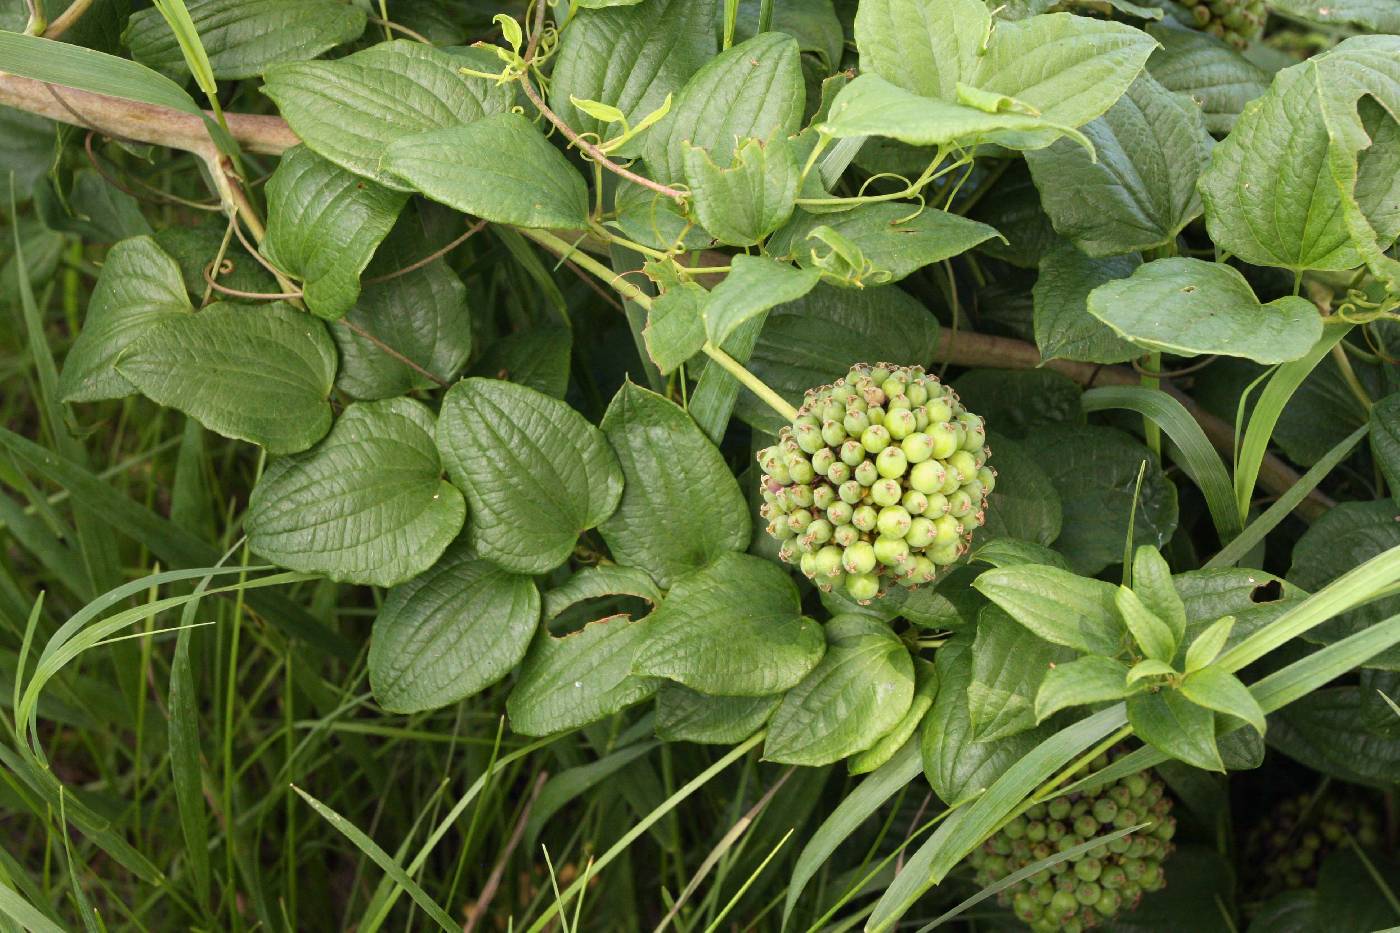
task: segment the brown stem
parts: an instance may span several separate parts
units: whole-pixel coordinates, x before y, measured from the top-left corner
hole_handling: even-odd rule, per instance
[[[429,264],[447,254],[480,231],[487,225],[487,221],[480,220],[461,235],[443,247],[407,266],[384,275],[363,279],[362,284],[379,284],[410,273]]]
[[[428,370],[396,349],[390,346],[361,326],[345,318],[341,318],[337,322],[385,353],[441,387],[446,387],[450,385],[449,381]]]
[[[57,39],[76,23],[81,16],[91,7],[93,0],[73,0],[63,13],[53,20],[43,34],[44,38]]]
[[[463,927],[463,933],[472,933],[485,914],[498,890],[510,858],[521,841],[534,805],[549,776],[547,772],[541,772],[537,777],[529,797],[520,813],[515,826],[480,895],[472,906]]]

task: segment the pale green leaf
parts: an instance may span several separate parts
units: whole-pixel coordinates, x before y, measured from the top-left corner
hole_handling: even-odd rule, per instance
[[[1127,716],[1136,736],[1158,751],[1192,766],[1210,771],[1225,771],[1216,742],[1214,712],[1189,701],[1176,689],[1137,694],[1127,699]]]
[[[390,232],[408,196],[358,177],[319,157],[302,145],[286,151],[267,184],[269,211],[266,237],[260,249],[275,266],[303,282],[304,301],[319,316],[334,320],[344,316],[355,304],[360,292],[360,276],[380,243]]]
[[[1127,696],[1134,690],[1128,681],[1128,668],[1121,662],[1110,658],[1094,656],[1087,656],[1056,665],[1044,677],[1035,696],[1035,717],[1037,722],[1042,721],[1062,709],[1117,700]]]
[[[784,696],[769,725],[764,747],[764,758],[782,763],[820,767],[871,747],[878,738],[896,726],[908,711],[914,695],[914,669],[906,646],[885,623],[862,616],[842,616],[826,624],[827,650],[816,667]]]
[[[677,579],[706,565],[724,553],[746,549],[750,535],[750,516],[745,498],[721,454],[683,409],[662,397],[627,381],[611,402],[600,426],[618,459],[624,479],[622,496],[616,510],[598,529],[617,562],[644,569],[664,589]]]
[[[393,587],[430,568],[460,531],[466,512],[461,494],[441,477],[441,464],[433,439],[433,415],[423,404],[403,397],[381,401],[354,403],[345,410],[324,440],[307,452],[271,461],[252,494],[244,524],[252,551],[290,569],[323,574],[337,581]]]
[[[1034,727],[1042,718],[1036,711],[1037,696],[1043,681],[1058,668],[1073,661],[1078,655],[1077,651],[1045,640],[1014,620],[998,606],[988,605],[980,610],[972,654],[972,679],[967,688],[968,713],[975,742],[986,742],[1016,734]]]
[[[617,460],[602,433],[567,404],[521,385],[491,379],[467,378],[456,385],[445,395],[437,428],[437,442],[451,481],[465,492],[473,514],[468,535],[483,557],[519,573],[543,573],[563,563],[572,551],[579,534],[605,520],[616,508],[624,485]]]
[[[910,707],[898,724],[883,735],[867,749],[847,758],[848,774],[857,775],[876,771],[892,760],[906,747],[913,748],[912,739],[932,706],[939,687],[936,667],[930,662],[918,657],[913,657],[915,681],[914,692]]]
[[[347,170],[401,190],[404,184],[382,170],[381,161],[388,144],[426,131],[469,124],[487,115],[507,111],[514,103],[513,88],[459,73],[464,61],[438,48],[407,40],[393,40],[333,61],[318,61],[274,66],[266,71],[263,91],[273,100],[298,137],[314,152]]]
[[[1089,294],[1088,311],[1126,340],[1148,349],[1184,355],[1220,354],[1247,358],[1262,363],[1285,362],[1303,357],[1322,335],[1322,323],[1316,307],[1305,299],[1288,295],[1261,305],[1242,273],[1230,266],[1193,258],[1171,257],[1140,265],[1129,278],[1110,281]]]
[[[192,313],[178,264],[149,237],[136,237],[118,243],[110,249],[92,292],[83,326],[68,352],[59,382],[60,397],[66,402],[79,402],[122,397],[137,390],[115,367],[116,359],[133,343],[157,324]]]
[[[390,591],[374,623],[368,658],[369,680],[378,704],[390,712],[409,713],[446,706],[473,695],[504,677],[523,658],[540,620],[540,596],[530,577],[512,574],[474,556],[467,547],[459,544],[448,550],[431,569]]]
[[[1261,734],[1265,734],[1267,726],[1263,710],[1245,685],[1234,675],[1217,666],[1208,666],[1190,674],[1181,682],[1180,691],[1186,698],[1203,707],[1245,720]]]
[[[1217,620],[1196,636],[1189,646],[1185,658],[1185,672],[1189,674],[1199,670],[1212,662],[1224,648],[1236,621],[1234,617],[1226,615]]]
[[[632,667],[637,674],[665,677],[707,694],[759,696],[780,692],[794,686],[817,665],[825,649],[821,626],[801,615],[797,590],[783,569],[765,559],[727,552],[706,568],[677,580],[664,601],[647,621],[645,638]]]
[[[1123,648],[1124,629],[1115,607],[1116,586],[1046,565],[1026,564],[991,570],[979,575],[973,586],[1008,613],[1012,618],[1045,640],[1086,653],[1113,656]]]
[[[1400,10],[1389,0],[1271,0],[1271,5],[1285,15],[1324,25],[1351,24],[1377,32],[1392,33],[1400,32]]]
[[[174,315],[151,326],[128,346],[116,362],[118,372],[140,391],[157,403],[183,411],[216,433],[258,444],[274,455],[304,450],[322,437],[331,426],[332,414],[328,399],[333,383],[336,364],[335,348],[322,322],[281,302],[255,306],[220,302],[192,315]]]
[[[1176,641],[1169,626],[1146,608],[1132,589],[1120,586],[1116,592],[1115,603],[1125,624],[1144,654],[1152,659],[1170,663],[1176,652]]]
[[[1206,127],[1212,134],[1223,135],[1231,130],[1244,106],[1268,90],[1269,74],[1221,40],[1204,32],[1168,24],[1149,24],[1145,29],[1161,46],[1148,58],[1147,71],[1168,90],[1187,95],[1201,108]]]
[[[1154,677],[1173,676],[1179,673],[1170,664],[1153,658],[1146,658],[1136,662],[1126,674],[1127,684],[1134,684],[1143,679]]]
[[[1010,537],[997,537],[975,547],[967,557],[967,561],[986,563],[994,567],[1006,567],[1027,564],[1043,564],[1068,570],[1067,562],[1059,553],[1043,545]]]
[[[256,77],[269,65],[313,59],[337,45],[360,37],[366,26],[366,14],[361,8],[334,0],[189,0],[185,6],[208,56],[215,77],[224,81]],[[186,73],[184,58],[174,34],[156,8],[147,8],[132,15],[122,38],[136,60],[160,72],[177,76]]]
[[[874,74],[906,90],[925,97],[956,100],[958,81],[969,81],[975,72],[982,45],[992,27],[992,18],[982,0],[862,0],[858,7],[854,27],[862,72]]]
[[[768,140],[748,139],[740,143],[729,163],[717,164],[706,150],[682,141],[683,177],[690,190],[693,209],[701,225],[720,243],[731,246],[749,246],[757,243],[788,220],[794,210],[800,171],[792,145],[786,138],[777,137]]]
[[[1032,290],[1035,339],[1044,360],[1057,358],[1096,363],[1120,363],[1141,355],[1139,350],[1116,334],[1105,324],[1089,313],[1087,302],[1089,295],[1100,285],[1128,277],[1141,263],[1140,257],[1132,255],[1095,259],[1087,256],[1071,244],[1061,241],[1041,257],[1038,276]]]
[[[1173,583],[1169,565],[1156,548],[1141,546],[1134,553],[1132,572],[1132,589],[1143,605],[1157,618],[1167,625],[1174,643],[1179,644],[1184,636],[1187,623],[1185,606]]]
[[[743,323],[775,307],[800,299],[815,288],[820,274],[814,270],[800,269],[762,257],[736,255],[731,261],[731,271],[710,293],[702,308],[705,329],[711,342],[719,346]]]
[[[431,199],[487,220],[524,227],[558,227],[574,229],[586,227],[588,214],[587,188],[581,175],[526,117],[513,113],[499,113],[467,125],[426,132],[399,139],[384,150],[383,170]]]
[[[661,682],[654,678],[634,676],[631,672],[633,660],[650,622],[619,615],[591,622],[581,630],[561,638],[552,637],[543,626],[528,651],[506,706],[512,730],[524,735],[541,736],[578,728],[653,696]]]
[[[661,373],[669,374],[699,352],[706,341],[704,308],[710,294],[701,286],[692,282],[682,282],[674,285],[652,300],[647,313],[647,323],[643,330],[643,337],[649,355]]]

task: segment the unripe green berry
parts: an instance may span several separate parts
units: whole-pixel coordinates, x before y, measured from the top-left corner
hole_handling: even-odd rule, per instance
[[[932,546],[942,548],[955,545],[961,535],[961,526],[957,519],[951,515],[946,515],[934,520],[935,536]]]
[[[824,484],[813,488],[813,505],[815,508],[825,510],[836,501],[836,491],[830,485]]]
[[[819,426],[814,424],[800,423],[793,428],[793,435],[802,451],[809,455],[815,452],[825,445]]]
[[[849,505],[853,506],[859,503],[862,499],[865,493],[865,488],[858,480],[852,479],[841,484],[838,488],[838,494],[841,501]]]
[[[875,575],[868,573],[862,574],[848,574],[845,581],[846,590],[853,599],[862,602],[874,599],[879,593],[879,580]]]
[[[933,444],[933,457],[940,460],[946,460],[959,449],[959,438],[956,430],[950,423],[930,424],[928,432]]]
[[[915,464],[909,475],[909,484],[913,489],[930,496],[939,493],[947,477],[946,470],[942,463],[935,460],[927,460]]]
[[[813,566],[818,577],[833,577],[843,573],[842,562],[843,548],[833,545],[825,545],[814,555]]]
[[[871,486],[879,480],[880,476],[878,469],[874,462],[866,460],[854,468],[853,474],[854,478],[864,486]]]
[[[907,466],[907,459],[899,447],[890,446],[881,451],[876,460],[876,467],[879,474],[886,478],[897,479],[905,473]]]
[[[914,565],[910,573],[916,585],[922,585],[933,581],[937,573],[937,566],[925,556],[914,557]]]
[[[788,487],[787,494],[789,502],[793,508],[810,508],[813,504],[814,500],[812,486],[805,485],[796,485]]]
[[[966,450],[959,449],[947,458],[947,466],[949,470],[956,471],[959,476],[960,483],[966,483],[976,477],[977,469],[973,455]]]
[[[780,461],[775,459],[767,471],[772,480],[781,485],[788,485],[792,480],[786,466]]]
[[[959,489],[948,497],[951,517],[962,518],[974,512],[974,503],[965,491]]]
[[[834,529],[832,525],[824,518],[818,518],[811,521],[806,530],[805,537],[810,546],[823,544],[830,540]]]
[[[963,449],[970,451],[979,451],[986,442],[985,422],[980,416],[964,413],[958,419],[965,429],[965,438],[963,442]]]
[[[877,521],[877,511],[869,505],[863,505],[855,508],[853,512],[852,525],[863,532],[870,532],[875,529]]]
[[[946,472],[945,481],[939,492],[946,496],[950,496],[959,489],[961,488],[961,482],[959,474],[955,470],[949,469]]]
[[[917,420],[913,412],[906,408],[897,408],[889,410],[884,420],[883,426],[893,440],[898,441],[916,432],[917,427]]]
[[[812,516],[810,511],[806,509],[798,509],[787,515],[787,523],[790,530],[797,534],[803,534],[812,521]]]
[[[877,454],[891,444],[891,433],[881,424],[873,424],[861,434],[860,443],[869,454]]]
[[[935,493],[928,496],[928,505],[924,512],[925,516],[931,519],[935,519],[944,515],[948,514],[950,507],[947,497],[940,493]]]
[[[872,405],[867,408],[867,415],[871,426],[882,426],[886,415],[884,407],[880,405]]]
[[[932,439],[928,434],[921,432],[907,434],[901,441],[900,447],[910,464],[917,464],[928,460],[932,457],[934,445]]]
[[[1092,813],[1095,819],[1103,823],[1112,823],[1116,818],[1118,811],[1118,806],[1110,797],[1103,797],[1094,802],[1092,808]]]
[[[929,397],[927,389],[922,381],[914,381],[907,386],[905,393],[909,400],[912,406],[918,407],[926,403]]]
[[[857,575],[868,574],[873,571],[877,563],[874,547],[868,542],[860,541],[846,548],[843,554],[842,564],[847,573]]]
[[[1032,843],[1039,842],[1045,840],[1048,831],[1047,826],[1043,819],[1036,819],[1028,823],[1026,837]]]
[[[866,461],[866,451],[859,440],[851,439],[842,444],[839,451],[840,460],[849,467],[854,468]]]
[[[911,528],[911,517],[906,509],[900,505],[892,505],[882,508],[879,512],[877,518],[877,528],[880,534],[903,539]]]
[[[830,468],[837,460],[835,452],[829,448],[823,448],[812,455],[811,464],[814,471],[817,475],[825,476]]]
[[[786,540],[792,538],[795,534],[788,525],[785,517],[769,523],[767,530],[770,535],[781,542]]]
[[[1064,916],[1074,913],[1079,908],[1079,902],[1073,893],[1061,890],[1056,892],[1049,906],[1051,911],[1057,915]]]
[[[889,566],[896,566],[904,560],[909,557],[909,547],[903,538],[881,535],[875,541],[873,546],[876,559],[882,564]]]
[[[871,486],[870,495],[873,502],[879,506],[891,506],[896,504],[900,501],[902,494],[902,487],[896,479],[879,479]]]
[[[983,487],[984,493],[989,494],[995,489],[997,473],[993,469],[983,466],[977,472],[977,480]]]
[[[1074,831],[1079,835],[1087,839],[1097,835],[1099,831],[1099,822],[1094,818],[1092,814],[1086,813],[1076,818],[1074,825]]]
[[[953,410],[948,401],[942,398],[937,398],[929,400],[923,407],[932,426],[948,422],[953,418]]]
[[[850,408],[844,415],[842,425],[847,434],[858,438],[865,430],[871,426],[871,422],[864,408]]]
[[[928,547],[933,541],[936,535],[936,529],[932,520],[921,516],[911,520],[906,536],[908,542],[911,548],[920,549]]]
[[[1098,858],[1088,857],[1077,862],[1074,866],[1074,872],[1081,881],[1097,881],[1103,870],[1102,862]]]
[[[802,484],[810,484],[815,478],[816,474],[811,462],[805,458],[793,458],[788,464],[789,474],[793,483]]]
[[[830,421],[841,421],[845,414],[846,409],[842,400],[832,397],[822,403],[817,411],[817,415],[823,426]]]
[[[838,486],[847,481],[851,478],[851,468],[846,464],[838,460],[827,471],[826,476],[829,482]]]
[[[1080,884],[1075,891],[1075,895],[1080,904],[1087,906],[1091,906],[1097,902],[1102,894],[1102,890],[1099,885],[1091,881]]]
[[[843,500],[838,500],[830,504],[826,510],[826,518],[835,527],[849,524],[852,518],[853,506]]]
[[[824,444],[830,447],[837,447],[847,439],[847,432],[841,422],[833,420],[828,420],[822,425],[821,434]]]
[[[981,503],[984,498],[984,491],[979,481],[974,478],[964,483],[960,488],[971,500],[975,507]]]
[[[806,577],[811,578],[816,577],[816,567],[815,565],[816,553],[809,552],[801,555],[799,562],[799,568]]]
[[[925,553],[928,559],[937,566],[948,566],[956,563],[961,555],[960,549],[957,544],[944,547],[932,546]]]
[[[921,515],[927,510],[929,502],[927,496],[917,490],[908,489],[901,498],[901,504],[912,516]]]
[[[834,544],[843,548],[848,547],[860,539],[861,531],[852,524],[844,524],[835,526],[832,540]]]

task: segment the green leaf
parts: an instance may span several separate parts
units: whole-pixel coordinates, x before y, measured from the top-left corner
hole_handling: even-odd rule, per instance
[[[1004,567],[1028,564],[1043,564],[1068,570],[1068,565],[1062,555],[1046,546],[1009,537],[998,537],[975,547],[967,558],[969,562],[983,562],[995,567]]]
[[[972,679],[967,689],[968,713],[975,742],[986,742],[1016,734],[1034,727],[1043,716],[1037,716],[1035,705],[1042,682],[1062,665],[1070,664],[1077,655],[1077,651],[1047,641],[1013,620],[1006,612],[993,604],[980,610],[975,640],[972,649]]]
[[[1135,439],[1115,429],[1098,426],[1046,426],[1030,434],[1024,444],[1037,450],[1038,459],[1054,483],[1063,504],[1063,527],[1054,547],[1067,557],[1072,568],[1081,573],[1095,573],[1122,559],[1137,476],[1144,460],[1149,461],[1134,522],[1133,543],[1164,547],[1177,525],[1177,490],[1147,449]]]
[[[846,616],[833,619],[826,626],[827,649],[820,662],[803,680],[787,692],[770,721],[763,756],[769,761],[810,766],[824,766],[870,747],[880,737],[900,723],[913,701],[915,672],[909,654],[903,643],[885,623],[862,616]]]
[[[1132,590],[1145,608],[1166,625],[1175,644],[1180,644],[1184,636],[1187,623],[1185,606],[1173,583],[1170,567],[1157,549],[1145,546],[1138,548],[1134,555],[1132,571]]]
[[[1393,392],[1373,405],[1369,414],[1371,448],[1376,462],[1391,490],[1393,500],[1400,505],[1400,392]]]
[[[272,461],[251,495],[244,525],[251,550],[287,568],[323,574],[336,581],[394,587],[431,567],[460,531],[467,512],[460,493],[441,478],[441,463],[433,442],[434,418],[425,406],[408,398],[350,404],[321,443],[307,452]]]
[[[796,269],[786,264],[762,257],[735,255],[731,261],[731,271],[710,293],[702,309],[705,329],[711,342],[720,346],[743,323],[777,306],[799,300],[815,288],[821,276],[815,270]]]
[[[1055,665],[1044,677],[1035,696],[1035,721],[1040,722],[1062,709],[1123,699],[1134,691],[1128,680],[1129,669],[1119,661],[1106,657],[1087,656]]]
[[[360,37],[366,25],[366,13],[357,7],[332,0],[190,0],[185,5],[207,53],[215,77],[224,81],[258,77],[269,65],[313,59],[337,45]],[[134,58],[157,71],[179,77],[187,72],[184,59],[175,36],[158,10],[150,7],[132,15],[122,38]]]
[[[405,191],[401,182],[383,170],[381,161],[389,144],[426,131],[469,124],[485,116],[506,111],[515,103],[513,88],[459,73],[464,60],[434,47],[407,40],[393,40],[336,60],[279,65],[266,70],[263,92],[273,100],[294,131],[308,148],[348,171]]]
[[[1392,33],[1400,32],[1400,11],[1384,0],[1310,0],[1271,0],[1270,5],[1284,15],[1324,25],[1351,24],[1377,32]]]
[[[455,126],[398,139],[384,151],[382,168],[404,184],[447,206],[494,222],[523,227],[557,227],[580,230],[588,225],[588,189],[578,172],[526,117],[513,113],[499,113],[464,126]]]
[[[1233,616],[1226,615],[1220,618],[1199,633],[1190,644],[1185,657],[1185,672],[1189,674],[1199,670],[1209,664],[1221,653],[1228,641],[1236,620]]]
[[[1149,24],[1145,29],[1161,46],[1148,58],[1147,71],[1169,91],[1187,95],[1200,106],[1207,131],[1219,136],[1230,132],[1245,104],[1268,91],[1269,74],[1221,40],[1202,31],[1165,24]]]
[[[1181,683],[1180,691],[1186,698],[1200,706],[1245,720],[1261,734],[1266,732],[1265,716],[1257,701],[1241,681],[1234,675],[1217,666],[1209,666],[1189,674]]]
[[[158,403],[185,412],[215,433],[259,444],[275,455],[305,450],[322,437],[331,426],[332,414],[328,398],[333,384],[336,362],[335,347],[321,322],[279,301],[265,305],[215,304],[194,315],[174,315],[151,326],[125,349],[115,364],[118,372],[141,392]]]
[[[1025,155],[1042,197],[1042,202],[1057,231],[1075,243],[1086,255],[1098,257],[1132,253],[1171,243],[1184,226],[1203,210],[1195,183],[1208,161],[1211,142],[1199,109],[1191,100],[1166,90],[1149,75],[1143,73],[1105,114],[1081,128],[1093,145],[1096,159],[1067,139]]]
[[[167,226],[156,232],[154,238],[156,244],[178,263],[188,294],[194,299],[201,300],[208,287],[202,271],[215,259],[222,244],[226,224],[204,223],[195,227]],[[258,293],[275,292],[280,289],[275,279],[235,238],[226,246],[225,257],[232,266],[231,272],[219,276],[219,283],[231,288]],[[226,301],[252,303],[256,300],[229,295],[221,297]]]
[[[1317,690],[1296,700],[1272,716],[1268,736],[1269,745],[1307,767],[1350,783],[1385,789],[1394,787],[1394,776],[1400,768],[1400,742],[1391,735],[1380,734],[1366,722],[1363,712],[1365,701],[1361,689],[1355,686],[1340,686]]]
[[[448,550],[432,568],[390,591],[374,623],[368,658],[369,681],[378,704],[390,712],[409,713],[443,707],[472,696],[504,677],[524,656],[540,620],[540,596],[531,578],[512,574],[474,556],[468,548],[459,544]]]
[[[564,397],[569,381],[572,334],[566,329],[536,328],[507,335],[492,342],[473,366],[471,372],[475,375],[512,381],[557,398]]]
[[[464,365],[472,348],[471,316],[465,286],[444,260],[439,260],[385,281],[366,283],[355,307],[346,314],[345,323],[363,331],[368,337],[346,325],[330,329],[341,354],[336,388],[356,398],[371,399],[391,397],[435,386],[434,381],[385,350],[386,346],[444,381],[453,379]],[[367,270],[371,278],[397,272],[433,252],[410,214],[380,246]],[[552,356],[544,351],[532,360],[538,366]],[[490,366],[490,347],[482,362]],[[496,373],[503,368],[497,357]]]
[[[888,359],[915,362],[931,361],[938,339],[938,323],[922,304],[899,289],[886,287],[852,290],[821,284],[800,299],[769,311],[762,331],[748,359],[748,368],[790,402],[799,403],[808,388],[825,384],[846,373],[853,362]],[[735,409],[742,419],[759,429],[774,434],[787,421],[747,392],[740,395]]]
[[[573,729],[604,718],[653,695],[661,682],[654,678],[634,676],[631,672],[633,659],[651,622],[618,615],[588,623],[582,630],[561,638],[552,637],[543,626],[528,652],[506,706],[512,730],[524,735],[541,736]]]
[[[1124,629],[1115,607],[1116,586],[1046,565],[1028,564],[986,571],[973,584],[976,589],[1003,609],[1015,620],[1046,641],[1075,649],[1083,653],[1113,656],[1122,650]]]
[[[598,529],[618,563],[643,568],[662,588],[669,588],[676,579],[701,568],[727,552],[745,550],[750,539],[750,516],[746,500],[719,450],[708,440],[685,411],[661,396],[626,381],[609,406],[600,426],[620,463],[624,479],[623,492],[615,512]]]
[[[267,236],[260,248],[270,261],[285,272],[303,281],[305,303],[319,316],[333,320],[344,316],[355,304],[360,292],[360,276],[380,243],[390,231],[408,196],[362,179],[315,155],[303,145],[287,150],[267,184],[269,210]]]
[[[1141,680],[1154,677],[1175,676],[1178,672],[1169,663],[1151,658],[1145,658],[1135,663],[1128,672],[1126,678],[1128,684],[1136,684]]]
[[[1143,348],[1186,356],[1213,354],[1244,357],[1265,364],[1290,361],[1304,356],[1322,335],[1322,321],[1315,306],[1305,299],[1289,295],[1261,305],[1242,273],[1228,265],[1191,258],[1170,257],[1140,265],[1129,278],[1112,281],[1093,289],[1088,298],[1088,311],[1123,338]]]
[[[857,246],[876,271],[889,273],[888,283],[898,281],[920,268],[963,253],[977,245],[1000,235],[994,228],[958,215],[927,207],[912,217],[910,205],[903,203],[875,203],[862,205],[835,215],[800,213],[766,244],[771,254],[795,259],[805,265],[811,265],[820,243],[810,237],[818,227],[828,227]]]
[[[854,27],[856,44],[860,51],[861,72],[874,74],[910,92],[927,97],[956,100],[958,82],[970,80],[976,70],[982,44],[992,27],[992,19],[985,4],[977,0],[944,0],[935,4],[917,0],[864,0],[858,6]]]
[[[1148,658],[1170,663],[1176,652],[1177,642],[1170,627],[1147,608],[1133,591],[1125,586],[1119,586],[1115,598],[1115,603],[1124,622],[1140,648]]]
[[[1294,546],[1288,581],[1306,590],[1314,592],[1366,561],[1400,544],[1400,509],[1391,499],[1372,502],[1345,502],[1331,508],[1312,524]],[[1307,633],[1305,639],[1314,643],[1329,644],[1374,625],[1400,611],[1400,596],[1391,596],[1349,611]],[[1390,670],[1400,670],[1400,648],[1391,648],[1375,658],[1370,664]]]
[[[645,640],[632,665],[637,674],[665,677],[704,693],[737,696],[758,696],[776,693],[794,686],[815,667],[826,649],[821,627],[801,614],[797,590],[784,570],[768,561],[747,555],[725,553],[707,567],[678,580],[647,623]]]
[[[706,340],[704,310],[710,294],[701,286],[692,282],[680,282],[670,287],[660,295],[652,299],[643,334],[649,356],[662,374],[669,374],[700,352]]]
[[[800,171],[792,145],[786,138],[776,137],[768,140],[748,139],[739,144],[730,163],[717,166],[706,150],[682,142],[684,178],[691,191],[693,209],[702,226],[719,242],[731,246],[754,245],[786,222],[794,211]]]
[[[678,93],[689,78],[716,54],[715,28],[716,0],[651,0],[599,10],[603,4],[587,3],[568,22],[561,35],[550,83],[549,106],[571,127],[580,133],[606,136],[607,126],[572,104],[570,97],[595,101],[618,108],[631,126],[663,104],[667,95]],[[634,142],[622,151],[629,155]]]
[[[523,386],[491,379],[465,378],[445,395],[437,428],[437,442],[447,470],[455,485],[466,493],[473,517],[468,536],[483,557],[518,573],[543,573],[563,563],[572,551],[579,534],[608,518],[616,508],[624,486],[618,461],[601,432],[565,403]]]
[[[1014,439],[1024,437],[1028,427],[1043,424],[1068,423],[1083,423],[1084,417],[1081,402],[1083,391],[1080,386],[1067,376],[1048,368],[1023,370],[997,369],[971,369],[957,378],[954,387],[964,405],[986,419],[987,423],[996,426],[996,432]]]
[[[857,775],[876,771],[899,755],[902,749],[915,747],[912,739],[933,704],[939,685],[935,666],[930,662],[915,656],[913,662],[915,680],[914,693],[909,709],[897,725],[883,735],[867,749],[849,757],[847,761],[848,773]]]
[[[730,166],[741,140],[752,138],[763,140],[792,136],[800,127],[806,98],[797,43],[789,36],[769,31],[738,44],[709,60],[690,78],[676,97],[670,113],[642,136],[645,161],[652,178],[669,185],[685,179],[685,157],[683,142],[705,150],[716,165]]]
[[[582,568],[567,580],[544,595],[543,610],[545,621],[552,621],[570,608],[587,600],[619,595],[636,596],[655,606],[661,602],[662,593],[648,574],[639,569],[608,563]]]
[[[110,249],[92,293],[83,327],[67,354],[59,383],[60,398],[67,402],[80,402],[122,397],[138,390],[115,368],[116,359],[134,342],[158,324],[193,312],[177,263],[148,236],[123,240]]]
[[[684,741],[706,744],[737,744],[752,735],[767,722],[782,699],[781,695],[749,697],[709,696],[674,682],[666,682],[657,692],[656,735],[668,742]]]
[[[1126,24],[1058,13],[998,25],[984,54],[980,58],[973,86],[1010,97],[1034,107],[1045,122],[1076,128],[1103,114],[1126,92],[1157,43],[1145,33]],[[1053,142],[1059,133],[1042,131],[1025,138],[1018,134],[992,134],[991,140],[1017,148],[1036,149]]]
[[[1035,339],[1043,359],[1064,359],[1097,363],[1119,363],[1138,357],[1142,353],[1088,311],[1088,297],[1096,288],[1113,281],[1127,279],[1141,264],[1140,256],[1129,255],[1097,259],[1086,256],[1071,244],[1062,241],[1042,255],[1037,280],[1032,289]]]
[[[1036,460],[1021,445],[990,432],[987,440],[994,453],[989,461],[997,472],[996,487],[986,506],[986,523],[974,540],[979,541],[1011,538],[1045,546],[1052,544],[1061,533],[1063,512],[1060,497],[1049,478]]]
[[[1192,703],[1175,690],[1136,694],[1127,700],[1127,715],[1136,735],[1159,752],[1198,768],[1223,772],[1225,768],[1216,744],[1214,714],[1210,710]]]

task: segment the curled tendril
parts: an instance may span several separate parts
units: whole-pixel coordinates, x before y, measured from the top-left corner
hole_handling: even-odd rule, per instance
[[[913,212],[905,216],[902,216],[892,221],[892,226],[897,226],[901,224],[907,223],[917,218],[923,213],[927,206],[925,198],[923,193],[920,191],[915,193],[913,197],[917,202],[917,207]]]
[[[905,176],[894,172],[882,172],[871,176],[864,181],[858,190],[856,197],[865,197],[867,188],[873,183],[881,179],[896,179],[904,184],[907,189],[912,189],[914,184],[912,181]]]
[[[1400,315],[1395,312],[1400,306],[1400,296],[1388,295],[1379,300],[1372,300],[1364,291],[1350,287],[1344,300],[1336,306],[1333,313],[1338,318],[1353,325],[1364,325],[1379,320],[1400,320]]]

